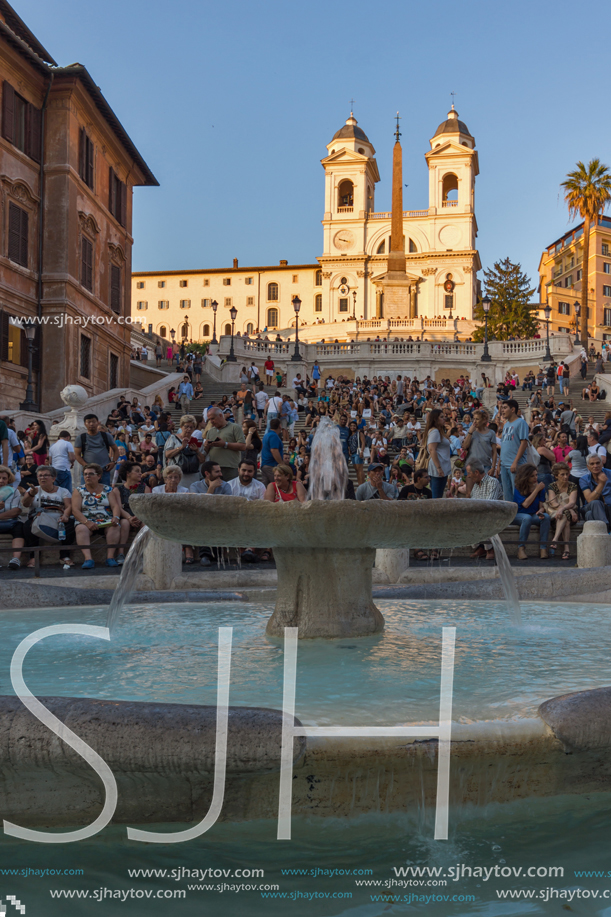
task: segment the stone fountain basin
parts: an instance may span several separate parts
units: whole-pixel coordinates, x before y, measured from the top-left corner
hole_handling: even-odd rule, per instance
[[[309,501],[303,504],[296,502],[277,504],[264,501],[250,502],[241,497],[211,496],[200,494],[143,494],[130,497],[130,504],[135,513],[158,536],[175,542],[236,547],[240,546],[327,550],[343,550],[410,547],[443,548],[467,545],[486,540],[510,524],[518,510],[516,504],[502,501],[455,500],[423,501]]]

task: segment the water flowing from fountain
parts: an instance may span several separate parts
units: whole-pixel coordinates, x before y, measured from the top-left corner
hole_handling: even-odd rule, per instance
[[[119,582],[114,592],[109,608],[107,619],[107,626],[111,634],[121,612],[134,590],[138,576],[142,569],[144,551],[151,537],[152,533],[147,526],[143,526],[138,533],[130,548],[123,565]]]
[[[327,418],[322,418],[312,443],[310,462],[310,484],[308,492],[308,500],[330,500],[335,501],[344,499],[348,476],[348,470],[337,426]]]
[[[490,540],[494,548],[497,565],[508,609],[512,616],[514,624],[518,625],[522,624],[521,608],[519,594],[516,579],[508,558],[502,541],[499,534],[492,536]]]

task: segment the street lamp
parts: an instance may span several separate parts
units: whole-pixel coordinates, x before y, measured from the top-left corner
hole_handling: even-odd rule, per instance
[[[296,327],[295,348],[293,356],[291,358],[291,362],[302,362],[302,358],[299,350],[298,329],[299,313],[301,305],[301,301],[297,295],[295,295],[292,300],[292,304],[295,312],[296,320]]]
[[[356,307],[357,291],[353,289],[352,293],[353,299],[353,310],[352,319],[356,321]]]
[[[175,341],[176,333],[177,332],[173,329],[171,329],[170,332],[171,338],[173,343]]]
[[[481,358],[481,362],[491,362],[491,358],[488,347],[488,314],[491,304],[491,299],[487,296],[482,299],[482,306],[485,317],[485,335],[484,350]]]
[[[547,301],[544,309],[546,324],[546,352],[544,356],[544,361],[548,362],[552,362],[552,356],[550,351],[549,342],[549,323],[552,310]]]
[[[580,307],[580,303],[577,301],[575,301],[574,306],[576,326],[575,338],[574,342],[577,346],[581,343],[579,335],[579,325]]]
[[[28,352],[28,374],[25,400],[20,405],[20,410],[33,411],[37,410],[37,405],[33,397],[32,371],[33,361],[33,344],[36,332],[36,327],[35,322],[31,319],[27,319],[22,322],[22,326],[27,340]]]
[[[218,344],[216,336],[216,314],[218,307],[218,302],[214,299],[211,304],[214,316],[213,317],[213,336],[210,344]]]
[[[230,314],[232,323],[231,334],[231,342],[230,351],[226,361],[230,362],[238,362],[234,352],[234,326],[237,315],[237,309],[233,305],[230,310]]]

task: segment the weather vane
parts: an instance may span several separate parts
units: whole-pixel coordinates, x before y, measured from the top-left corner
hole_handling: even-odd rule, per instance
[[[402,119],[397,111],[396,118],[397,123],[396,128],[396,141],[398,142],[401,135],[399,128],[399,121]]]
[[[353,115],[353,106],[355,101],[356,100],[352,99],[350,101],[351,110],[350,113],[352,117]]]
[[[450,94],[452,98],[452,109],[454,109],[454,98],[456,94],[453,90]]]

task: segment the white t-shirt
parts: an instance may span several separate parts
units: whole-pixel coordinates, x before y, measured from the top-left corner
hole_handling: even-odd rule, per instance
[[[72,444],[69,440],[63,439],[59,439],[52,444],[49,450],[50,463],[56,470],[69,471],[71,467],[70,454],[74,457],[74,453]]]
[[[264,496],[266,488],[263,483],[254,478],[249,485],[243,485],[240,481],[238,476],[229,482],[232,495],[244,497],[250,501],[262,500]]]
[[[255,394],[254,398],[257,409],[263,410],[269,399],[267,393],[263,391],[260,391]]]
[[[71,499],[71,494],[67,489],[60,487],[53,493],[48,493],[42,490],[41,486],[37,486],[37,491],[30,506],[28,507],[23,506],[23,496],[21,502],[23,513],[19,516],[20,521],[26,521],[29,515],[41,511],[64,511],[64,499]]]

